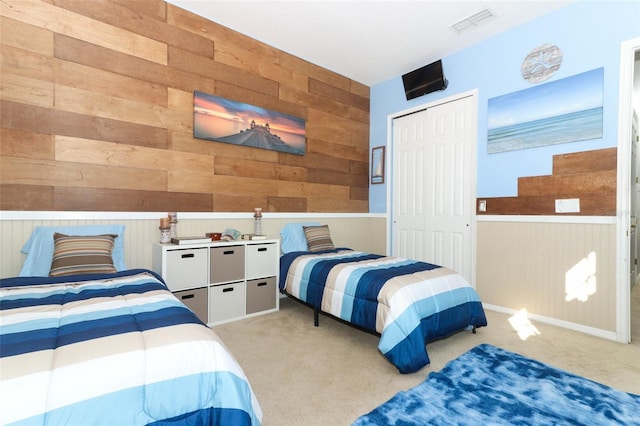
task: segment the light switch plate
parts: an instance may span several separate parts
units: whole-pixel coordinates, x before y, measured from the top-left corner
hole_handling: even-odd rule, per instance
[[[555,199],[555,213],[580,213],[580,199],[576,198],[572,199]]]

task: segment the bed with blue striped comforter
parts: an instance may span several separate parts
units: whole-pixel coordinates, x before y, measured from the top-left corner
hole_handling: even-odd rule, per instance
[[[280,266],[280,290],[324,312],[363,328],[380,334],[379,351],[403,373],[413,373],[430,363],[425,344],[462,330],[488,325],[478,294],[462,276],[447,268],[427,263],[401,258],[388,257],[345,249],[336,249],[322,252],[293,252],[282,255]]]
[[[262,412],[244,372],[214,332],[206,326],[168,290],[160,277],[147,270],[131,270],[109,275],[89,275],[55,278],[41,277],[0,279],[0,424],[31,425],[102,425],[188,424],[255,425],[262,421]]]

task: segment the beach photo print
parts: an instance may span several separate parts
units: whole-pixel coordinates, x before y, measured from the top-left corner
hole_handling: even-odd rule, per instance
[[[603,137],[603,84],[604,68],[597,69],[488,100],[488,137],[487,150],[489,154],[584,140],[598,139]]]

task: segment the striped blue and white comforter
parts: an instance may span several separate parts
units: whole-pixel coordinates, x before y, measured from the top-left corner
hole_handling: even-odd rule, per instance
[[[449,269],[427,263],[401,258],[387,257],[344,249],[317,253],[301,252],[287,253],[281,257],[280,289],[290,295],[334,316],[366,329],[380,334],[379,349],[385,357],[395,365],[401,373],[415,372],[430,362],[426,349],[426,343],[468,328],[487,325],[486,317],[477,293],[462,276]]]
[[[259,424],[262,419],[261,409],[241,368],[213,331],[201,323],[195,315],[171,294],[157,275],[145,270],[132,270],[106,276],[81,276],[62,278],[33,277],[0,279],[0,423],[26,425],[69,425],[218,424],[241,425]]]

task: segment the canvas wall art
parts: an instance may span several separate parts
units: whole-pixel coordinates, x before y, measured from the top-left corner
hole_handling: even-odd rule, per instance
[[[604,69],[600,68],[569,77],[540,85],[524,90],[493,98],[488,100],[488,138],[487,149],[489,154],[570,142],[603,138],[603,85]]]
[[[371,176],[370,178],[371,184],[380,184],[384,183],[385,171],[385,147],[383,146],[372,148],[371,161]]]
[[[286,114],[200,92],[194,91],[194,119],[193,134],[195,138],[221,142],[300,155],[304,155],[306,151],[305,120],[301,118]]]

